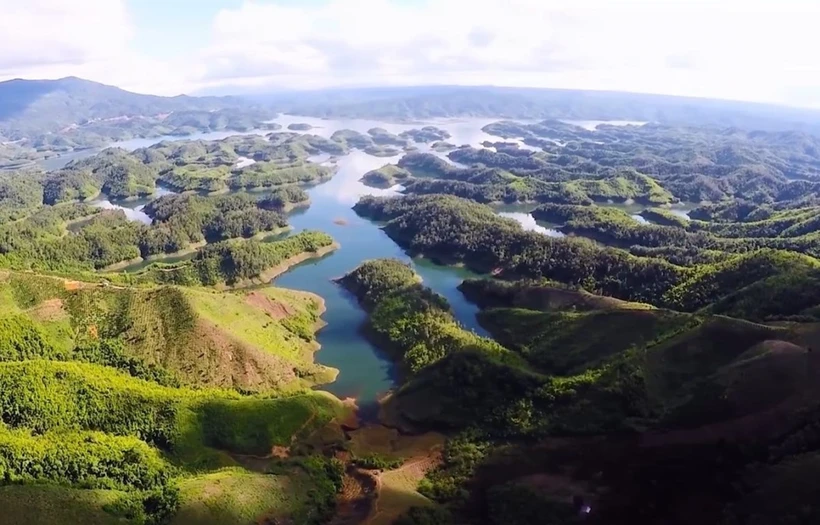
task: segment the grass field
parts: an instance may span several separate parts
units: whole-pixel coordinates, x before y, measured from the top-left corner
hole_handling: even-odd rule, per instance
[[[420,481],[424,478],[426,473],[434,464],[433,460],[426,458],[419,458],[411,461],[399,468],[379,474],[379,491],[372,517],[367,521],[368,525],[390,525],[400,516],[412,507],[430,506],[434,504],[431,500],[421,494],[416,490]]]
[[[116,501],[122,493],[105,490],[86,490],[46,485],[13,485],[0,487],[0,523],[7,525],[113,525],[128,524],[127,520],[115,516],[104,511],[103,507]]]
[[[0,277],[0,318],[11,315],[23,315],[32,320],[52,345],[64,351],[71,351],[75,345],[101,338],[117,338],[124,342],[127,353],[145,364],[163,366],[187,385],[205,385],[256,391],[293,389],[332,381],[337,371],[314,363],[313,354],[318,348],[313,332],[321,325],[320,314],[323,308],[320,297],[302,292],[266,287],[251,290],[217,291],[205,288],[182,288],[171,286],[129,288],[74,282],[72,287],[63,279],[16,272],[7,272]]]
[[[365,427],[349,433],[350,437],[349,446],[351,453],[355,456],[377,455],[384,458],[402,460],[401,466],[378,473],[377,498],[367,525],[390,525],[393,521],[412,507],[433,505],[434,503],[417,491],[418,484],[428,471],[438,464],[445,439],[444,435],[433,432],[417,435],[404,435],[393,429],[378,425]]]
[[[294,513],[300,507],[309,503],[307,480],[304,475],[296,472],[289,476],[254,473],[238,468],[230,468],[188,479],[181,483],[181,508],[171,523],[173,525],[249,525],[262,522],[262,520],[280,518]]]

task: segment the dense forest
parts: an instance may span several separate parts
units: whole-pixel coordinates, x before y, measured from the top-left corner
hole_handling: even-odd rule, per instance
[[[818,403],[816,346],[820,300],[817,240],[819,175],[816,138],[805,134],[640,126],[599,126],[592,131],[554,120],[533,124],[501,122],[487,126],[485,132],[518,142],[488,142],[483,149],[460,147],[447,154],[452,163],[430,153],[410,153],[362,179],[371,185],[403,184],[405,197],[362,197],[354,208],[358,214],[378,222],[392,239],[410,253],[446,264],[461,264],[492,278],[464,281],[460,290],[481,308],[478,321],[493,339],[481,338],[459,326],[444,299],[422,284],[412,270],[397,261],[368,262],[341,280],[369,313],[365,333],[401,366],[402,384],[383,404],[384,420],[409,432],[436,430],[450,434],[440,465],[429,473],[417,489],[440,506],[412,509],[398,523],[673,523],[810,523],[819,516],[807,495],[816,490]],[[565,235],[559,237],[524,229],[518,221],[498,216],[496,204],[519,203],[533,219]]]
[[[406,369],[405,381],[384,404],[384,419],[410,432],[436,428],[450,433],[441,464],[421,482],[418,489],[441,507],[414,509],[396,523],[542,523],[547,515],[550,523],[634,523],[636,515],[649,522],[729,519],[731,524],[753,520],[817,518],[817,508],[804,499],[800,511],[789,507],[792,498],[776,496],[781,487],[807,478],[817,457],[805,452],[816,449],[817,356],[801,345],[818,334],[814,325],[811,336],[800,328],[767,326],[722,316],[682,313],[604,298],[548,282],[465,281],[463,292],[484,307],[478,318],[495,340],[481,338],[455,324],[445,299],[423,286],[411,269],[394,260],[367,262],[341,280],[369,312],[368,333]],[[640,494],[648,494],[662,505],[634,508]],[[757,471],[774,477],[761,487],[755,481]],[[773,497],[766,507],[753,504],[755,497]],[[706,508],[691,507],[692,497]]]
[[[820,139],[800,131],[695,125],[660,98],[642,112],[670,111],[668,119],[641,125],[583,127],[561,120],[582,114],[571,96],[504,93],[500,100],[454,99],[448,90],[395,104],[389,95],[365,106],[343,96],[333,107],[283,98],[262,108],[235,99],[180,99],[162,118],[153,113],[113,122],[102,109],[75,104],[71,90],[102,88],[70,83],[54,89],[66,106],[53,119],[67,122],[84,113],[95,117],[62,133],[46,132],[42,121],[8,121],[3,129],[22,137],[2,153],[17,162],[133,136],[186,135],[202,130],[273,131],[271,107],[302,104],[310,115],[392,114],[399,117],[492,114],[551,118],[521,122],[498,120],[483,127],[482,144],[457,145],[458,128],[418,123],[314,131],[314,125],[296,120],[285,131],[212,140],[168,140],[131,151],[111,147],[47,172],[30,166],[0,173],[0,502],[18,522],[173,525],[255,523],[409,525],[500,525],[661,523],[743,525],[816,522],[820,458],[820,364],[816,348],[820,339]],[[325,304],[317,295],[270,286],[271,280],[301,262],[309,270],[334,259],[345,266],[333,275],[347,319],[366,319],[355,341],[379,351],[395,387],[375,400],[338,398],[317,390],[341,373],[315,360]],[[299,221],[296,214],[318,211],[324,192],[362,195],[348,216]],[[367,260],[360,239],[377,239],[411,258]],[[445,288],[432,264],[470,269],[470,278]],[[352,350],[351,340],[335,341],[333,324],[324,343]],[[323,226],[352,242],[353,251],[340,248]],[[53,106],[38,100],[29,107],[30,118]],[[388,197],[368,196],[364,186],[389,188]],[[137,97],[133,111],[162,107]],[[131,199],[134,208],[102,209]],[[622,110],[639,111],[634,101],[624,101]]]

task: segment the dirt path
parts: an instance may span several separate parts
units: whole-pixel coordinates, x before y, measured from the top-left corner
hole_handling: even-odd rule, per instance
[[[427,499],[416,492],[417,485],[429,471],[435,468],[441,461],[441,450],[434,449],[427,454],[411,458],[399,467],[395,469],[375,474],[376,485],[374,502],[372,510],[363,523],[369,525],[391,523],[416,502],[424,503]],[[404,491],[407,495],[415,493],[415,497],[397,499],[396,494]],[[389,485],[385,482],[385,477],[389,477],[392,481]],[[391,490],[385,490],[387,485]]]

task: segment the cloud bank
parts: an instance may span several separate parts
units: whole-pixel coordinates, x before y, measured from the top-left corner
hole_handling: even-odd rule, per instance
[[[332,0],[321,2],[246,1],[237,7],[217,10],[209,26],[201,28],[202,42],[182,54],[175,53],[173,35],[168,35],[167,51],[161,56],[142,53],[133,43],[141,28],[133,24],[125,0],[30,0],[23,2],[0,0],[0,76],[53,77],[73,74],[141,91],[169,94],[207,89],[291,89],[339,86],[437,84],[477,84],[619,90],[764,101],[796,105],[820,106],[820,64],[812,56],[820,44],[820,33],[813,27],[820,16],[820,3],[813,0],[687,0]]]

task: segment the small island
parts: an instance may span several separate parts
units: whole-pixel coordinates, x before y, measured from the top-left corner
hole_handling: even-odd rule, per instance
[[[449,142],[445,141],[435,141],[431,146],[431,150],[442,153],[447,152],[454,150],[457,146]]]
[[[370,128],[368,133],[376,144],[381,145],[385,145],[403,147],[407,146],[409,141],[407,138],[392,133],[383,128]]]
[[[448,131],[432,126],[426,126],[420,129],[413,129],[402,132],[399,136],[407,139],[411,139],[416,142],[421,143],[428,143],[436,141],[441,141],[452,137]]]
[[[332,134],[330,140],[345,145],[350,148],[360,149],[362,150],[374,146],[374,142],[372,138],[357,131],[346,129],[336,131]]]
[[[288,125],[287,129],[293,131],[308,131],[314,128],[313,127],[313,126],[309,124],[305,123],[293,123],[289,125]]]
[[[399,155],[403,152],[398,149],[381,145],[372,145],[364,149],[365,153],[373,156],[380,157],[394,157]]]
[[[393,186],[401,181],[405,180],[411,176],[409,171],[393,164],[388,164],[367,173],[360,179],[365,185],[378,188],[388,188]]]

